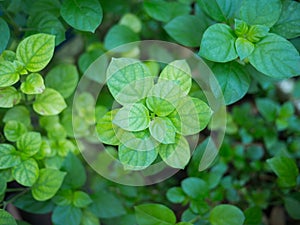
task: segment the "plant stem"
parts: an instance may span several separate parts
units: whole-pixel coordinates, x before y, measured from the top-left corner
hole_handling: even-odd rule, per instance
[[[200,218],[200,216],[198,216],[194,218],[191,220],[187,222],[192,223],[193,223],[197,222]]]
[[[5,190],[7,191],[5,192],[17,192],[26,190],[28,189],[20,188],[10,188]]]
[[[5,210],[8,204],[11,203],[12,203],[17,199],[23,195],[28,191],[31,189],[27,188],[25,189],[23,189],[23,191],[15,195],[11,198],[6,201],[5,200],[2,204],[4,210]]]

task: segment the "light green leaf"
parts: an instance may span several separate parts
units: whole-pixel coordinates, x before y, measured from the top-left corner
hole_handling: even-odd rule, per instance
[[[47,169],[41,169],[39,175],[38,179],[32,188],[32,194],[35,200],[40,201],[45,201],[53,197],[56,193],[60,187],[63,181],[66,174],[65,172],[62,172],[55,169],[45,168]]]
[[[150,121],[149,112],[148,110],[143,104],[139,103],[134,103],[136,104],[132,104],[126,105],[117,112],[113,120],[113,123],[118,126],[125,130],[132,131],[140,131],[145,129],[148,128]]]
[[[138,150],[127,148],[124,144],[120,144],[118,149],[119,159],[126,169],[135,170],[141,170],[146,168],[151,165],[151,164],[156,158],[158,154],[157,149],[147,150]]]
[[[284,1],[283,0],[283,5],[280,17],[276,24],[272,27],[271,31],[274,33],[278,34],[288,39],[296,38],[296,37],[300,36],[300,3],[295,1],[288,0]]]
[[[236,11],[239,7],[240,5],[240,1],[238,0],[229,0],[231,1],[223,0],[197,0],[197,2],[200,8],[209,16],[215,20],[221,22],[225,22],[229,19],[233,17]]]
[[[48,116],[52,115],[56,115],[63,111],[67,106],[63,98],[60,94],[60,93],[53,89],[47,88],[46,88],[44,92],[36,97],[36,99],[33,104],[33,107],[34,111],[41,115]]]
[[[17,121],[12,120],[5,123],[4,130],[4,134],[7,140],[14,142],[18,140],[20,136],[27,132],[27,130],[26,126],[22,123]]]
[[[109,30],[104,39],[104,45],[107,50],[111,50],[122,45],[123,45],[134,42],[139,41],[139,37],[137,33],[136,33],[128,27],[124,25],[113,25]],[[119,48],[118,50],[123,52],[127,52],[131,50],[133,50],[129,47],[124,46],[124,48]]]
[[[19,81],[19,75],[17,72],[15,67],[13,63],[9,61],[0,61],[0,88],[3,87],[7,87],[12,85]]]
[[[7,225],[17,225],[17,223],[12,215],[10,214],[6,211],[2,209],[0,209],[0,224]]]
[[[28,110],[25,106],[16,106],[11,109],[8,110],[4,116],[3,121],[5,123],[6,123],[11,120],[14,120],[23,123],[26,127],[30,127],[31,125],[31,121],[30,114]]]
[[[21,91],[26,94],[38,94],[42,93],[45,89],[44,81],[42,76],[40,74],[36,73],[33,73],[31,74],[26,77],[25,83],[24,81],[21,85]]]
[[[0,169],[5,169],[10,168],[17,165],[21,163],[21,159],[16,150],[14,146],[7,144],[0,144]]]
[[[101,23],[102,22],[103,14],[101,6],[98,0],[65,0],[62,5],[60,13],[63,18],[69,25],[78,30],[85,31],[93,32],[94,33],[97,28]]]
[[[19,184],[30,187],[35,183],[38,178],[39,174],[39,168],[37,163],[35,159],[31,158],[24,161],[23,161],[18,165],[13,168],[12,173],[12,174],[14,178]]]
[[[293,159],[286,157],[281,156],[277,156],[275,157],[267,160],[268,165],[270,166],[273,171],[278,177],[278,181],[280,186],[286,188],[288,188],[296,186],[297,182],[297,178],[299,174],[299,170],[296,163]]]
[[[242,37],[247,34],[249,27],[246,22],[243,21],[238,19],[235,19],[234,30],[235,34],[239,37]]]
[[[112,122],[115,116],[119,109],[115,109],[106,113],[104,116],[97,121],[96,128],[99,140],[105,144],[112,145],[118,145],[121,143],[120,142],[116,133],[120,132],[119,136],[122,136],[124,131],[112,123],[114,122]]]
[[[168,117],[176,128],[178,133],[179,133],[185,136],[195,134],[199,132],[205,128],[210,120],[212,113],[212,111],[207,104],[199,99],[195,98],[187,97],[183,97],[180,101],[175,111],[171,113]]]
[[[80,224],[82,217],[82,213],[81,209],[78,208],[71,205],[66,205],[68,206],[56,206],[53,211],[52,217],[51,218],[53,223],[56,224],[65,224],[80,225]]]
[[[36,132],[28,132],[24,134],[17,140],[17,148],[23,153],[29,156],[32,156],[36,154],[39,150],[42,142],[41,135],[40,133]]]
[[[136,33],[138,33],[140,32],[142,28],[142,24],[140,19],[135,15],[130,13],[128,13],[124,15],[121,19],[119,23],[120,25],[124,25],[128,27]]]
[[[153,87],[149,92],[146,101],[147,107],[152,111],[159,116],[166,116],[170,114],[177,106],[181,98],[185,96],[186,95],[179,86],[173,81],[164,80],[160,80],[160,82],[159,82],[153,86]]]
[[[61,43],[65,40],[65,32],[66,30],[59,18],[48,11],[44,8],[40,11],[35,13],[36,14],[31,14],[27,21],[27,26],[30,27],[35,28],[33,32],[28,32],[33,34],[38,32],[39,33],[43,33],[55,35],[55,44],[57,45]],[[42,1],[36,1],[38,2],[36,3],[40,2]]]
[[[21,99],[21,94],[13,87],[6,87],[4,88],[0,88],[0,108],[11,108],[15,105],[19,103]]]
[[[99,220],[93,213],[88,210],[84,210],[83,213],[81,224],[84,225],[100,225],[100,221]]]
[[[10,37],[10,31],[8,25],[5,20],[4,21],[1,17],[0,20],[0,31],[1,35],[0,40],[0,54],[5,50],[9,41]]]
[[[176,223],[176,219],[175,215],[172,210],[165,206],[160,204],[144,204],[135,207],[136,218],[139,225],[173,225]]]
[[[258,71],[263,73],[271,77],[278,78],[287,78],[293,76],[300,75],[300,57],[298,52],[294,46],[290,42],[283,38],[277,35],[273,34],[269,34],[258,43],[257,43],[254,51],[249,57],[250,62]],[[268,52],[268,54],[264,53]]]
[[[194,177],[190,177],[185,179],[184,179],[181,184],[183,190],[190,198],[198,200],[204,199],[209,194],[209,190],[208,185],[205,181],[199,178]]]
[[[282,5],[280,0],[244,0],[242,3],[240,10],[240,18],[250,25],[264,25],[270,27],[271,27],[276,23],[279,18],[281,13]]]
[[[186,166],[190,159],[190,149],[189,144],[185,138],[183,136],[177,135],[175,141],[175,143],[171,144],[160,144],[158,148],[159,154],[165,163],[174,168],[177,168],[182,169]]]
[[[214,24],[207,29],[204,34],[202,40],[200,47],[200,55],[209,60],[217,62],[226,62],[231,61],[237,58],[237,53],[235,49],[235,42],[236,38],[234,33],[230,27],[228,25],[224,24]]]
[[[154,139],[151,135],[148,129],[147,129],[140,131],[136,132],[132,132],[124,131],[122,134],[121,132],[117,132],[116,134],[121,143],[128,148],[142,151],[146,151],[151,150],[155,148],[159,145],[159,142]]]
[[[89,195],[87,193],[80,191],[76,191],[75,193],[74,191],[73,199],[73,203],[75,207],[80,208],[84,208],[91,204],[93,202]]]
[[[69,64],[61,64],[52,68],[46,76],[45,81],[46,86],[53,89],[57,90],[64,98],[67,98],[72,95],[77,86],[79,75],[75,65]]]
[[[46,66],[50,61],[52,57],[54,52],[55,42],[55,36],[46,34],[36,34],[30,36],[26,38],[19,44],[17,48],[16,53],[17,60],[21,61],[25,66],[26,69],[31,72],[37,72],[41,70],[46,67]]]
[[[166,195],[169,201],[176,204],[181,203],[186,199],[185,193],[183,192],[182,188],[178,187],[173,187],[169,189],[168,190]]]
[[[270,29],[269,28],[269,27],[262,25],[252,25],[249,29],[247,33],[247,39],[251,42],[257,42],[261,40],[261,38],[265,37],[268,33]]]
[[[180,44],[190,47],[198,47],[200,44],[202,37],[203,34],[206,28],[203,23],[201,19],[199,17],[192,15],[182,15],[184,16],[180,16],[176,17],[164,26],[164,28],[168,34]],[[194,28],[197,27],[197,29]]]
[[[188,64],[185,60],[177,60],[170,63],[164,68],[159,77],[158,83],[159,82],[167,80],[172,81],[179,86],[186,95],[188,94],[191,88],[192,84],[191,72],[190,68]]]
[[[14,62],[16,59],[16,53],[14,51],[10,50],[4,50],[0,55],[0,59],[1,63],[3,61],[7,61]]]
[[[69,189],[67,190],[61,190],[57,192],[55,196],[51,199],[55,204],[56,205],[62,206],[67,205],[71,205],[73,200],[73,190]]]
[[[243,60],[249,56],[254,50],[254,44],[248,41],[247,39],[239,37],[235,42],[235,45],[237,53],[240,59]]]
[[[167,22],[176,17],[182,15],[186,15],[190,13],[191,9],[189,5],[187,4],[182,3],[178,2],[169,2],[158,0],[148,0],[144,2],[144,8],[147,14],[151,17],[158,21]]]
[[[171,121],[171,120],[166,117],[155,117],[150,123],[149,129],[150,133],[154,139],[155,138],[158,142],[165,144],[171,144],[175,142],[176,130],[176,129]]]
[[[140,62],[132,59],[122,58],[117,59],[113,58],[107,70],[107,84],[110,91],[114,98],[121,104],[128,104],[137,102],[142,99],[146,97],[149,91],[154,85],[154,79],[151,75],[147,67]]]
[[[233,103],[237,101],[243,97],[247,92],[250,86],[250,77],[244,67],[239,64],[235,62],[230,62],[232,63],[220,64],[216,64],[212,67],[212,71],[213,71],[217,79],[222,90],[225,102],[228,105]]]
[[[245,217],[243,213],[240,209],[235,206],[231,205],[222,204],[220,205],[219,205],[214,208],[213,209],[210,214],[209,220],[212,224],[213,225],[243,225],[244,223]]]

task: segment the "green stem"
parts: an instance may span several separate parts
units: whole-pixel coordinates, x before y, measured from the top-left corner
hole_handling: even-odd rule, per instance
[[[187,222],[192,223],[193,223],[197,222],[200,218],[200,216],[198,216],[194,218],[191,220]]]
[[[6,209],[7,205],[14,202],[14,201],[23,195],[31,189],[27,188],[25,189],[23,189],[23,191],[15,195],[9,199],[5,201],[2,203],[3,209]]]
[[[22,188],[10,188],[5,190],[7,191],[5,192],[17,192],[26,190],[27,188],[26,189]]]

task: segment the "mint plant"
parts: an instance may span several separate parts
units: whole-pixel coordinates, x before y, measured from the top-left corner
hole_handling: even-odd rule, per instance
[[[139,170],[143,169],[151,165],[159,155],[164,162],[168,165],[175,168],[184,168],[187,164],[190,158],[190,148],[185,136],[197,134],[206,127],[210,119],[212,112],[208,105],[203,101],[199,99],[188,96],[192,83],[191,71],[186,61],[182,60],[173,61],[164,68],[158,76],[153,76],[145,65],[141,62],[134,60],[122,58],[112,60],[107,70],[107,82],[109,90],[117,102],[124,107],[107,112],[97,123],[97,130],[100,140],[105,144],[118,146],[118,157],[122,164],[128,169]]]

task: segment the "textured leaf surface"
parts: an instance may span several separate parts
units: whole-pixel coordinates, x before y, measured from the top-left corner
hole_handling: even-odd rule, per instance
[[[48,169],[41,169],[39,175],[37,182],[36,182],[32,188],[32,194],[34,198],[38,201],[44,201],[49,199],[53,197],[56,193],[60,187],[66,174],[67,173],[59,171],[55,169],[46,168]]]
[[[56,224],[65,224],[80,225],[80,224],[82,217],[82,211],[78,208],[72,205],[68,205],[66,206],[56,206],[53,211],[52,217],[52,221]]]
[[[21,159],[19,155],[18,155],[16,150],[14,146],[7,144],[0,144],[0,169],[3,169],[10,168],[17,165],[21,163]]]
[[[42,143],[41,134],[37,132],[28,132],[24,134],[17,140],[17,145],[18,149],[24,153],[29,156],[32,156],[38,152]]]
[[[10,108],[19,103],[21,99],[21,94],[13,87],[7,87],[3,88],[0,88],[0,108]]]
[[[294,46],[290,42],[283,38],[277,35],[273,34],[269,34],[259,42],[257,43],[254,51],[249,57],[250,62],[258,71],[263,73],[271,77],[278,78],[287,78],[293,76],[300,75],[300,57],[298,52]]]
[[[54,51],[55,41],[55,37],[54,35],[42,34],[36,34],[28,37],[23,40],[18,46],[16,53],[17,60],[21,61],[24,65],[27,70],[31,72],[37,72],[41,70],[46,67],[46,66],[50,61],[53,55]]]
[[[36,97],[36,99],[34,103],[33,104],[33,108],[38,114],[46,116],[55,115],[56,115],[63,111],[67,106],[63,98],[60,93],[53,89],[47,88],[46,88],[44,92]]]
[[[149,128],[150,133],[155,139],[161,143],[166,144],[171,144],[175,142],[176,130],[176,129],[171,121],[171,120],[166,117],[155,117],[151,122]]]
[[[12,215],[10,214],[6,211],[2,209],[0,209],[0,224],[7,225],[17,225],[17,223]]]
[[[247,39],[239,37],[236,41],[235,44],[236,49],[237,53],[241,60],[243,60],[251,54],[254,50],[254,44],[248,41]]]
[[[18,165],[13,168],[12,173],[13,176],[18,183],[22,185],[30,187],[31,186],[35,183],[38,177],[39,173],[39,168],[37,162],[32,158],[23,161]]]
[[[100,24],[102,20],[103,14],[101,6],[98,0],[65,0],[62,5],[61,10],[61,15],[66,22],[71,26],[78,30],[85,31],[95,32],[96,29]]]
[[[27,132],[27,128],[26,127],[23,123],[16,121],[12,120],[7,122],[4,127],[4,134],[7,140],[14,142],[17,141],[20,136]]]
[[[17,72],[13,63],[9,61],[1,61],[0,64],[0,88],[3,87],[7,87],[12,85],[19,81],[19,75]]]
[[[204,33],[200,47],[200,55],[209,60],[217,62],[227,62],[236,59],[238,55],[235,49],[235,42],[236,38],[234,33],[228,25],[222,24],[217,24],[210,26]]]
[[[24,81],[21,86],[21,91],[26,94],[38,94],[42,93],[45,89],[44,81],[42,76],[40,74],[36,73],[33,73],[29,75],[26,77],[25,83]]]

